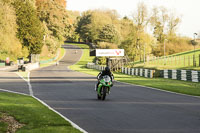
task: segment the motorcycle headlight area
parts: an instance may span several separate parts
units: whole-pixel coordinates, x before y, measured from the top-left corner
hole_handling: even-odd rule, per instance
[[[106,83],[107,81],[107,83],[111,80],[109,76],[106,76],[104,79]]]

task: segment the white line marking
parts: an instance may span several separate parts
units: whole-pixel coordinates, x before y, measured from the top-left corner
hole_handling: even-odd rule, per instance
[[[76,124],[67,118],[57,111],[52,108],[44,102],[38,98],[34,96],[31,96],[40,102],[51,110],[59,115],[67,121],[75,128],[79,130],[84,133],[88,133],[88,132],[81,128]]]
[[[29,90],[30,97],[31,96],[33,96],[33,92],[32,87],[30,83],[30,77],[29,79],[30,75],[30,71],[29,70],[27,77],[28,75],[27,79],[26,79],[18,73],[16,73],[17,75],[27,82]]]
[[[6,90],[7,89],[0,89],[0,91],[8,92],[11,93],[18,94],[22,95],[29,96],[28,94],[18,92]]]
[[[27,80],[21,76],[21,75],[17,73],[17,75],[18,75],[27,82],[28,86],[29,86],[29,90],[30,96],[37,100],[45,106],[47,107],[54,112],[63,118],[67,121],[75,128],[84,133],[89,133],[83,129],[73,122],[66,117],[64,116],[60,113],[52,108],[43,101],[38,98],[34,96],[31,83],[30,80],[30,72],[29,70]],[[17,92],[8,91],[7,92],[15,93]],[[19,94],[21,93],[16,93]],[[66,52],[65,53],[66,55]]]
[[[180,93],[178,93],[170,91],[159,89],[151,87],[139,85],[128,83],[114,80],[116,81],[114,82],[117,82],[129,85],[141,87],[150,89],[154,90],[159,91],[170,93],[178,95],[186,96],[189,97],[200,98],[200,96],[194,96]]]
[[[33,93],[32,87],[30,81],[30,72],[28,72],[28,83],[27,81],[29,88],[30,96],[34,96]]]
[[[48,109],[52,110],[54,112],[63,118],[67,121],[75,128],[79,130],[84,133],[88,133],[88,132],[81,128],[73,122],[58,112],[49,106],[44,102],[38,98],[34,96],[31,96],[31,97],[35,99],[45,106],[49,108]],[[22,95],[29,96],[28,94],[16,92],[3,89],[0,89],[0,91],[11,93]]]
[[[16,73],[17,75],[27,82],[28,82],[27,79],[26,79],[17,72]]]

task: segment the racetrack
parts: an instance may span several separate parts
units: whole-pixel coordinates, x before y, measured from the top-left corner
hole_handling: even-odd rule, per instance
[[[68,66],[73,64],[79,60],[82,54],[82,50],[74,46],[69,46],[65,46],[66,54],[58,66],[52,66],[36,70],[31,72],[31,83],[34,96],[40,99],[59,112],[90,133],[200,133],[200,98],[175,94],[157,90],[116,82],[112,88],[111,93],[104,101],[97,100],[95,91],[94,90],[94,86],[96,83],[96,77],[86,74],[69,70]],[[7,86],[3,88],[9,88],[8,83]]]

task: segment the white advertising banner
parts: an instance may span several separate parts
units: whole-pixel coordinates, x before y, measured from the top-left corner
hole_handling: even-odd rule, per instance
[[[124,49],[96,49],[96,56],[124,56]]]

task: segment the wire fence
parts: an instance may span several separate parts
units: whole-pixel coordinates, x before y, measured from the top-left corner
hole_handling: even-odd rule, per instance
[[[175,56],[159,57],[154,57],[146,61],[145,63],[149,65],[158,65],[161,66],[159,65],[163,66],[161,65],[165,66],[163,65],[171,66],[186,67],[199,67],[200,65],[200,54],[196,55],[189,55]]]

